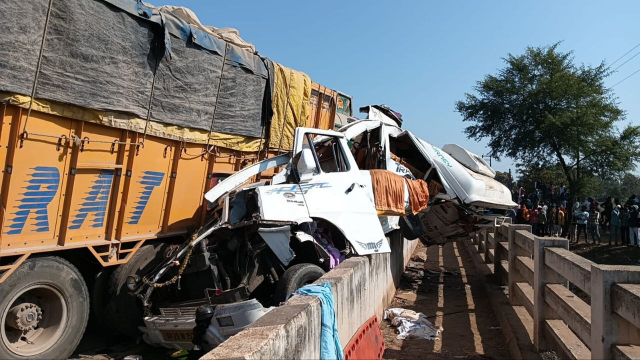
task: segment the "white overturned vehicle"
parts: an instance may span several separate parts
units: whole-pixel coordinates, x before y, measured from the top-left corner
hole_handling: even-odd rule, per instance
[[[507,189],[492,178],[494,172],[478,157],[454,145],[439,149],[402,130],[386,119],[357,121],[336,132],[305,128],[296,128],[294,152],[263,161],[234,174],[209,191],[204,197],[214,205],[208,224],[197,231],[187,243],[167,253],[165,260],[150,273],[130,275],[129,288],[141,299],[146,310],[144,338],[150,344],[176,348],[192,348],[194,344],[206,350],[212,348],[268,312],[262,305],[278,304],[298,288],[316,280],[346,257],[391,252],[385,234],[399,228],[407,239],[419,239],[427,245],[440,244],[454,240],[479,226],[493,223],[496,218],[515,206]],[[422,213],[405,217],[380,216],[376,210],[369,169],[386,169],[401,175],[438,183],[439,192],[430,196],[429,205]],[[269,182],[248,183],[258,174],[271,168],[287,166]]]

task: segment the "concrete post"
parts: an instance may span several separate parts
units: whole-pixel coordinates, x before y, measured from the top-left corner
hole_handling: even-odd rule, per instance
[[[508,231],[508,244],[509,248],[508,257],[509,270],[508,277],[508,281],[509,301],[512,306],[522,305],[515,295],[515,286],[516,282],[525,281],[527,280],[516,270],[515,265],[516,258],[519,254],[518,247],[515,242],[516,231],[521,230],[531,232],[531,226],[523,224],[512,224],[507,227]]]
[[[494,240],[494,262],[493,260],[494,268],[494,273],[497,273],[496,274],[500,271],[501,257],[499,253],[499,242],[502,241],[502,237],[501,228],[506,226],[504,225],[500,226],[502,227],[495,228],[493,232]]]
[[[567,239],[553,238],[540,238],[536,236],[534,239],[534,302],[533,306],[534,310],[533,318],[534,322],[534,343],[538,351],[546,350],[547,345],[544,338],[544,329],[545,321],[549,312],[546,308],[547,306],[544,299],[544,293],[545,285],[549,283],[566,283],[556,276],[549,276],[546,272],[544,260],[544,252],[545,247],[560,247],[565,249],[569,249],[569,243]]]
[[[611,292],[612,286],[616,283],[640,283],[640,267],[634,266],[591,265],[591,353],[593,359],[608,359],[612,358],[612,345],[621,344],[629,343],[627,328],[631,325],[626,321],[612,312]]]
[[[489,264],[490,263],[489,258],[489,251],[490,247],[488,235],[490,229],[486,228],[481,231],[484,245],[484,257],[485,263]]]

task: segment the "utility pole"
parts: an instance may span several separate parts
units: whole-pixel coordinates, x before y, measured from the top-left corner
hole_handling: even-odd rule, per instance
[[[512,176],[511,170],[509,167],[508,172],[508,176],[510,187],[514,187],[514,182]]]
[[[484,159],[488,157],[489,161],[489,164],[491,168],[492,166],[492,157],[490,155],[486,156],[487,155],[482,155],[483,160]]]

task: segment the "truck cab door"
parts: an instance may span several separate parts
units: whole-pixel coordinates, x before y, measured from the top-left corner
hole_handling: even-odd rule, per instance
[[[299,178],[294,186],[288,185],[290,190],[286,196],[300,198],[305,202],[305,209],[298,207],[299,211],[307,211],[309,217],[324,219],[337,227],[359,255],[390,252],[390,248],[377,216],[369,172],[359,170],[352,155],[348,150],[347,142],[342,134],[336,132],[305,128],[297,128],[293,159],[288,171],[297,171]]]

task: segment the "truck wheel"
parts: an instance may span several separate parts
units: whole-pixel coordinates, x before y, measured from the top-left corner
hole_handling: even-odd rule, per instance
[[[112,331],[123,334],[135,339],[141,335],[138,326],[143,325],[143,311],[141,302],[134,296],[130,292],[126,285],[126,280],[129,275],[136,275],[143,276],[159,264],[163,256],[163,251],[164,247],[160,245],[145,245],[138,250],[127,263],[118,266],[112,273],[107,282],[107,286],[105,291],[106,297],[104,312],[104,316],[98,318],[107,320],[107,324]]]
[[[400,231],[403,237],[408,240],[414,240],[418,238],[422,235],[422,225],[420,220],[417,215],[410,215],[404,216],[399,218],[399,223]]]
[[[85,330],[89,316],[89,294],[82,276],[72,264],[60,257],[42,257],[28,259],[0,285],[0,359],[66,359],[73,353],[80,341]]]
[[[106,328],[110,329],[109,321],[104,310],[108,301],[107,295],[106,294],[108,281],[113,271],[113,267],[105,267],[96,275],[93,288],[91,292],[91,303],[92,311],[90,315],[100,328]]]
[[[273,303],[277,305],[285,301],[289,295],[305,285],[313,283],[326,273],[326,272],[316,265],[307,263],[295,265],[286,270],[278,282],[273,299]]]

